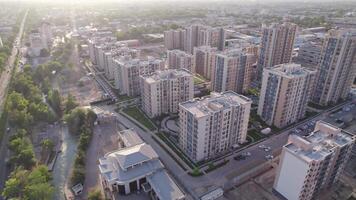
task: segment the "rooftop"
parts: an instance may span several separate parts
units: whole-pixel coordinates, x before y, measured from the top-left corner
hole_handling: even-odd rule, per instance
[[[266,68],[269,72],[282,76],[289,78],[301,77],[306,76],[311,73],[315,73],[314,72],[308,69],[303,67],[299,64],[293,63],[285,63],[287,64],[282,64],[274,66],[275,67]]]
[[[126,148],[127,147],[133,146],[143,143],[143,141],[137,133],[131,129],[127,129],[119,132],[118,133],[123,142]]]
[[[158,169],[163,168],[162,164],[158,158],[158,156],[151,146],[144,143],[142,143],[137,145],[129,147],[116,151],[108,153],[104,157],[99,159],[99,169],[101,174],[109,181],[115,182],[116,181],[121,182],[131,180],[138,177],[151,173]]]
[[[145,75],[141,76],[146,80],[144,81],[151,83],[160,81],[165,80],[169,80],[176,79],[182,77],[192,77],[192,75],[188,70],[184,69],[167,69],[165,70],[157,71],[149,75]]]
[[[333,153],[336,148],[340,148],[349,144],[352,144],[356,139],[345,132],[341,129],[333,126],[323,121],[318,121],[315,127],[315,130],[308,135],[304,137],[299,136],[295,135],[291,135],[289,139],[290,142],[286,145],[284,147],[292,153],[296,155],[304,160],[308,162],[315,160],[322,160],[326,156]]]
[[[172,179],[167,173],[165,170],[161,169],[151,175],[147,177],[147,179],[153,189],[159,198],[159,199],[163,199],[178,200],[182,199],[186,196],[184,194],[178,187]]]
[[[199,118],[221,110],[227,109],[232,107],[237,106],[248,104],[251,104],[252,101],[248,98],[244,96],[231,91],[226,91],[228,92],[218,93],[213,92],[210,96],[204,98],[198,99],[194,99],[180,104],[181,106]]]

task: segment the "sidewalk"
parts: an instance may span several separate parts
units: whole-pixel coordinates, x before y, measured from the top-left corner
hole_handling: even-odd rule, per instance
[[[119,114],[127,118],[131,121],[133,122],[146,132],[150,134],[156,141],[160,141],[160,144],[164,146],[164,148],[168,150],[171,155],[174,155],[175,159],[179,162],[180,165],[184,166],[184,168],[189,169],[190,172],[192,170],[190,166],[189,166],[178,156],[176,154],[169,146],[156,135],[157,131],[153,132],[148,129],[142,125],[136,120],[130,116],[125,113],[121,111],[120,110]]]

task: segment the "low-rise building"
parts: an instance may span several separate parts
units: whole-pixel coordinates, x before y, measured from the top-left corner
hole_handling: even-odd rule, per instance
[[[129,141],[130,145],[116,151],[110,152],[103,157],[99,159],[100,178],[103,189],[108,193],[112,195],[112,199],[119,199],[118,195],[127,195],[136,191],[142,190],[148,193],[151,198],[155,200],[161,199],[162,200],[182,200],[186,197],[183,192],[165,170],[164,167],[157,154],[151,146],[142,142],[139,138],[139,141]],[[129,137],[129,140],[135,140],[137,137],[135,132],[130,130],[123,133],[124,137]]]

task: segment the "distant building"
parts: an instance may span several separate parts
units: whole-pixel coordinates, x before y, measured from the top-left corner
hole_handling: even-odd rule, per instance
[[[30,43],[29,54],[30,57],[36,57],[40,56],[41,52],[42,49],[46,49],[47,45],[46,47],[47,44],[43,43],[43,41],[40,33],[38,32],[31,32],[29,36]]]
[[[283,64],[270,68],[264,68],[260,95],[258,107],[258,115],[269,125],[273,125],[279,128],[287,126],[305,117],[306,108],[313,86],[315,76],[315,72],[302,67],[298,64],[291,63],[289,64]]]
[[[117,41],[115,37],[107,36],[103,37],[93,37],[88,39],[89,54],[91,62],[94,64],[92,65],[98,65],[99,61],[99,52],[98,52],[102,45],[103,46],[112,45],[116,43]],[[98,68],[99,70],[103,70],[103,66],[99,66]],[[105,35],[110,34],[105,32]],[[98,32],[97,34],[99,34]]]
[[[151,74],[156,71],[164,69],[164,61],[150,57],[149,56],[147,60],[133,59],[129,56],[123,56],[116,58],[115,57],[113,61],[114,69],[114,74],[115,86],[119,91],[120,94],[124,94],[130,96],[137,96],[141,94],[140,85],[140,75],[147,75]]]
[[[125,195],[141,190],[148,193],[152,199],[159,199],[182,200],[186,198],[182,191],[166,171],[157,154],[150,145],[145,143],[131,130],[126,130],[124,134],[120,134],[127,141],[137,138],[139,141],[130,141],[130,146],[127,146],[119,150],[107,153],[104,157],[99,158],[99,166],[101,184],[105,192],[112,195],[112,199],[119,199],[116,198],[118,194]]]
[[[52,46],[53,37],[52,30],[52,26],[51,24],[47,22],[43,22],[41,25],[40,29],[39,29],[40,31],[42,42],[46,49],[47,49]]]
[[[274,190],[288,200],[308,200],[317,199],[317,195],[322,191],[331,188],[333,184],[337,181],[349,158],[352,150],[352,147],[355,142],[355,137],[352,137],[340,129],[324,122],[320,121],[316,124],[314,131],[307,136],[303,137],[295,135],[290,135],[289,138],[288,143],[283,147],[275,181],[274,184]]]
[[[258,62],[258,69],[259,77],[261,77],[264,68],[271,67],[281,64],[285,63],[289,63],[291,60],[297,26],[295,24],[287,23],[282,24],[273,24],[268,27],[264,25],[262,27],[262,35],[259,55]]]
[[[340,100],[346,98],[349,93],[356,74],[356,31],[342,30],[331,30],[326,36],[322,48],[320,62],[317,68],[317,71],[315,89],[313,93],[312,101],[321,105],[327,105],[331,103],[336,103]]]
[[[247,131],[251,105],[252,101],[248,98],[230,91],[222,93],[212,93],[211,95],[201,99],[196,99],[189,101],[180,104],[179,113],[180,126],[179,143],[182,150],[194,161],[199,161],[216,157],[216,156],[226,152],[232,148],[246,142]]]
[[[185,45],[186,41],[186,30],[182,29],[179,29],[175,30],[169,30],[164,32],[164,41],[165,47],[169,50],[177,49],[184,50]]]
[[[224,50],[225,44],[225,30],[222,28],[213,28],[208,26],[198,25],[194,25],[181,29],[164,31],[164,39],[165,47],[169,50],[178,49],[183,50],[191,54],[193,53],[194,47],[204,46],[208,46],[217,47],[220,51]]]
[[[169,69],[186,69],[192,73],[195,73],[195,71],[193,63],[193,55],[180,50],[168,50],[167,53],[167,64]]]
[[[179,103],[187,101],[194,98],[194,86],[193,77],[191,73],[186,70],[182,69],[167,69],[169,70],[157,71],[154,73],[146,75],[141,75],[141,90],[142,108],[145,113],[150,117],[155,117],[164,114],[174,113],[178,113]]]
[[[225,51],[220,53],[216,53],[215,58],[215,64],[213,70],[211,82],[213,91],[219,92],[230,91],[228,90],[234,91],[238,93],[244,93],[249,89],[254,70],[253,70],[257,60],[257,56],[253,53],[249,53],[248,51],[240,49],[231,49],[233,50]]]
[[[213,47],[207,46],[202,46],[198,47],[195,47],[194,50],[193,59],[194,57],[193,65],[193,69],[195,69],[195,72],[200,75],[210,80],[211,79],[214,68],[215,62],[215,56],[217,49]]]

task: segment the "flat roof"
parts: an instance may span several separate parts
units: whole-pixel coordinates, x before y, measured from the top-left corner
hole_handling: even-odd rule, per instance
[[[142,75],[142,76],[145,81],[146,82],[151,83],[158,82],[164,80],[171,80],[176,79],[182,77],[191,77],[193,76],[188,70],[184,69],[168,69],[164,70],[159,70],[151,74],[147,75]]]
[[[163,200],[179,200],[184,198],[185,196],[184,194],[177,185],[167,173],[164,169],[162,169],[157,171],[151,175],[147,177],[147,179],[153,189],[158,197]]]
[[[118,133],[123,142],[126,148],[127,147],[133,146],[143,143],[143,141],[137,133],[131,129],[127,129],[119,132]]]
[[[211,113],[233,107],[233,106],[237,106],[247,104],[251,104],[252,102],[250,99],[242,95],[236,93],[232,91],[225,91],[227,92],[219,93],[214,93],[216,92],[211,93],[211,95],[200,99],[196,99],[190,100],[180,104],[181,106],[194,115],[199,118],[210,114]]]
[[[335,148],[340,148],[346,145],[351,144],[356,140],[354,138],[343,131],[343,130],[322,121],[318,121],[315,127],[315,130],[308,135],[303,137],[302,136],[292,135],[290,137],[291,142],[283,147],[288,149],[291,153],[299,157],[308,162],[315,160],[321,160],[328,155],[334,153]]]

